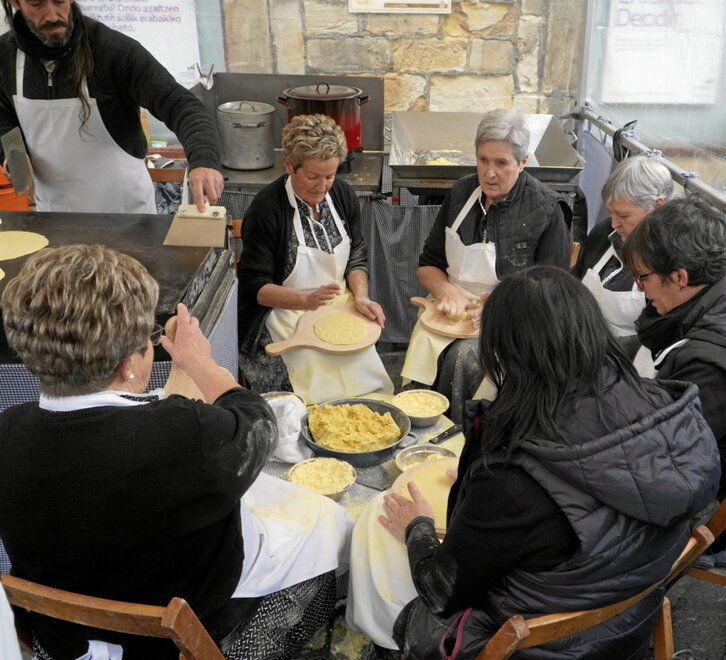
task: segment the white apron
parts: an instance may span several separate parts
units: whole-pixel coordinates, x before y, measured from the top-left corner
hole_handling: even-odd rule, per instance
[[[447,261],[447,274],[450,282],[457,286],[464,295],[473,300],[478,300],[480,293],[492,291],[499,281],[496,272],[496,248],[493,242],[481,242],[465,246],[456,231],[474,204],[478,203],[482,190],[477,187],[462,208],[451,227],[445,229],[445,250]],[[438,356],[454,339],[429,332],[418,321],[413,329],[401,374],[404,385],[411,381],[432,385],[436,377]],[[436,300],[429,295],[429,300]]]
[[[16,93],[14,103],[20,125],[25,137],[34,172],[36,209],[40,211],[125,213],[157,213],[154,187],[143,160],[126,153],[113,139],[104,125],[95,99],[88,97],[87,85],[84,80],[84,89],[90,105],[90,116],[84,127],[80,129],[79,114],[82,108],[79,98],[55,99],[28,99],[23,96],[25,53],[18,49],[16,56]]]
[[[383,493],[379,493],[362,511],[353,529],[351,546],[349,583],[346,610],[346,622],[351,629],[364,633],[380,646],[391,649],[397,648],[392,636],[394,622],[404,606],[418,595],[412,580],[406,545],[398,540],[378,522],[378,516],[383,514]]]
[[[348,570],[351,531],[353,527],[353,520],[343,508],[331,499],[305,488],[262,472],[241,499],[241,514],[244,549],[243,571],[232,598],[248,598],[264,596],[289,587],[332,570],[341,575]]]
[[[601,280],[599,273],[613,256],[617,256],[614,248],[611,244],[594,268],[588,269],[582,281],[594,296],[613,334],[617,337],[636,335],[635,322],[645,306],[645,294],[638,290],[634,281],[632,291],[613,291],[605,288],[605,284],[616,275],[622,271],[622,266],[603,280]]]
[[[330,354],[312,349],[295,349],[282,354],[293,390],[303,398],[308,405],[337,399],[353,397],[377,391],[393,393],[393,385],[373,345],[358,352],[346,354]],[[345,292],[344,275],[350,253],[350,239],[329,195],[326,197],[333,219],[343,239],[330,255],[318,247],[305,246],[301,215],[298,209],[291,183],[288,177],[286,188],[289,202],[294,209],[293,225],[298,241],[296,264],[282,285],[290,288],[311,292],[324,285],[334,281],[341,285],[342,294],[336,297],[330,304],[348,303],[352,297]],[[266,326],[274,342],[283,341],[291,336],[303,311],[275,308],[267,315]]]

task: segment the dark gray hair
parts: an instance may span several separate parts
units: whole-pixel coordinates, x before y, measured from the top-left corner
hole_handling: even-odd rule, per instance
[[[675,270],[682,268],[688,272],[690,286],[711,285],[726,276],[726,216],[702,198],[695,196],[671,200],[647,215],[635,228],[623,245],[623,261],[630,272],[637,272],[633,264],[637,260],[643,266],[660,276],[664,283]]]
[[[655,207],[656,200],[660,197],[666,202],[673,197],[673,181],[669,170],[656,157],[637,156],[624,160],[615,167],[602,188],[601,195],[605,204],[624,198],[636,205],[649,211]]]
[[[518,162],[522,161],[529,152],[530,136],[523,114],[517,109],[497,109],[487,112],[478,125],[474,147],[475,153],[484,141],[496,141],[509,143],[512,147],[514,156]]]

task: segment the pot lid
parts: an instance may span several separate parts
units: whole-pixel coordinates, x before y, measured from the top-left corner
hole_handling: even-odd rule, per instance
[[[255,101],[231,101],[218,106],[218,112],[227,113],[237,115],[241,114],[248,115],[266,115],[275,112],[275,108],[271,105],[266,103]]]
[[[354,98],[360,96],[363,91],[359,88],[340,85],[331,85],[326,82],[320,82],[316,84],[296,87],[284,90],[283,94],[288,97],[300,99],[330,99],[332,100]]]

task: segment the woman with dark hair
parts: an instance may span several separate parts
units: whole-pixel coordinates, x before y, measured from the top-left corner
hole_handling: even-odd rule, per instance
[[[690,382],[698,385],[704,416],[715,436],[719,446],[722,472],[720,498],[726,496],[726,408],[723,403],[723,396],[726,391],[726,216],[704,200],[693,197],[671,201],[652,212],[633,232],[623,247],[623,259],[648,301],[636,324],[639,341],[643,346],[636,357],[636,366],[643,363],[641,357],[653,358],[654,370],[641,374],[663,380],[676,380]],[[709,551],[719,565],[726,565],[726,538],[719,538]]]
[[[480,352],[483,370],[498,390],[494,402],[468,401],[467,439],[449,496],[447,532],[441,543],[436,538],[431,507],[414,484],[408,483],[411,499],[389,492],[365,511],[354,529],[348,618],[383,647],[399,646],[409,658],[434,658],[452,620],[466,608],[475,608],[464,628],[458,658],[473,658],[494,631],[512,614],[530,616],[598,607],[627,598],[667,574],[691,530],[687,519],[703,509],[716,492],[719,474],[716,444],[700,413],[697,390],[689,384],[641,381],[611,334],[594,298],[574,276],[553,267],[534,267],[503,279],[486,302],[482,314]],[[664,593],[661,589],[604,626],[522,654],[522,658],[637,658],[644,652]],[[377,547],[367,536],[384,536],[383,528],[391,533],[387,548],[388,576],[365,566],[367,548]],[[402,552],[408,552],[409,580],[393,575]],[[366,607],[377,612],[375,620],[365,614]]]

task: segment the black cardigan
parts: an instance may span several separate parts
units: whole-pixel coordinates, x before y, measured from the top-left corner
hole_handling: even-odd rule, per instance
[[[235,387],[211,405],[177,396],[135,407],[102,407],[66,412],[50,412],[30,403],[8,408],[0,414],[0,533],[17,576],[61,589],[117,600],[164,605],[174,596],[185,597],[205,625],[215,628],[239,580],[244,559],[239,500],[259,474],[278,437],[273,413],[260,395]],[[124,645],[124,660],[167,657],[168,641],[160,648],[146,639],[84,628],[53,619],[34,616],[33,629],[44,649],[54,658],[76,658],[87,651],[86,639],[106,640]],[[230,631],[218,630],[220,637]]]
[[[238,268],[239,290],[239,342],[241,347],[249,347],[249,352],[253,352],[256,338],[270,308],[260,305],[257,301],[258,290],[268,283],[281,285],[289,274],[285,270],[286,258],[294,231],[293,224],[294,209],[289,202],[285,187],[287,175],[283,175],[264,188],[255,196],[244,218],[242,229],[243,248]],[[360,206],[354,190],[345,182],[335,179],[329,194],[351,240],[350,256],[345,272],[345,278],[354,270],[361,270],[367,273],[367,250],[361,227]]]

